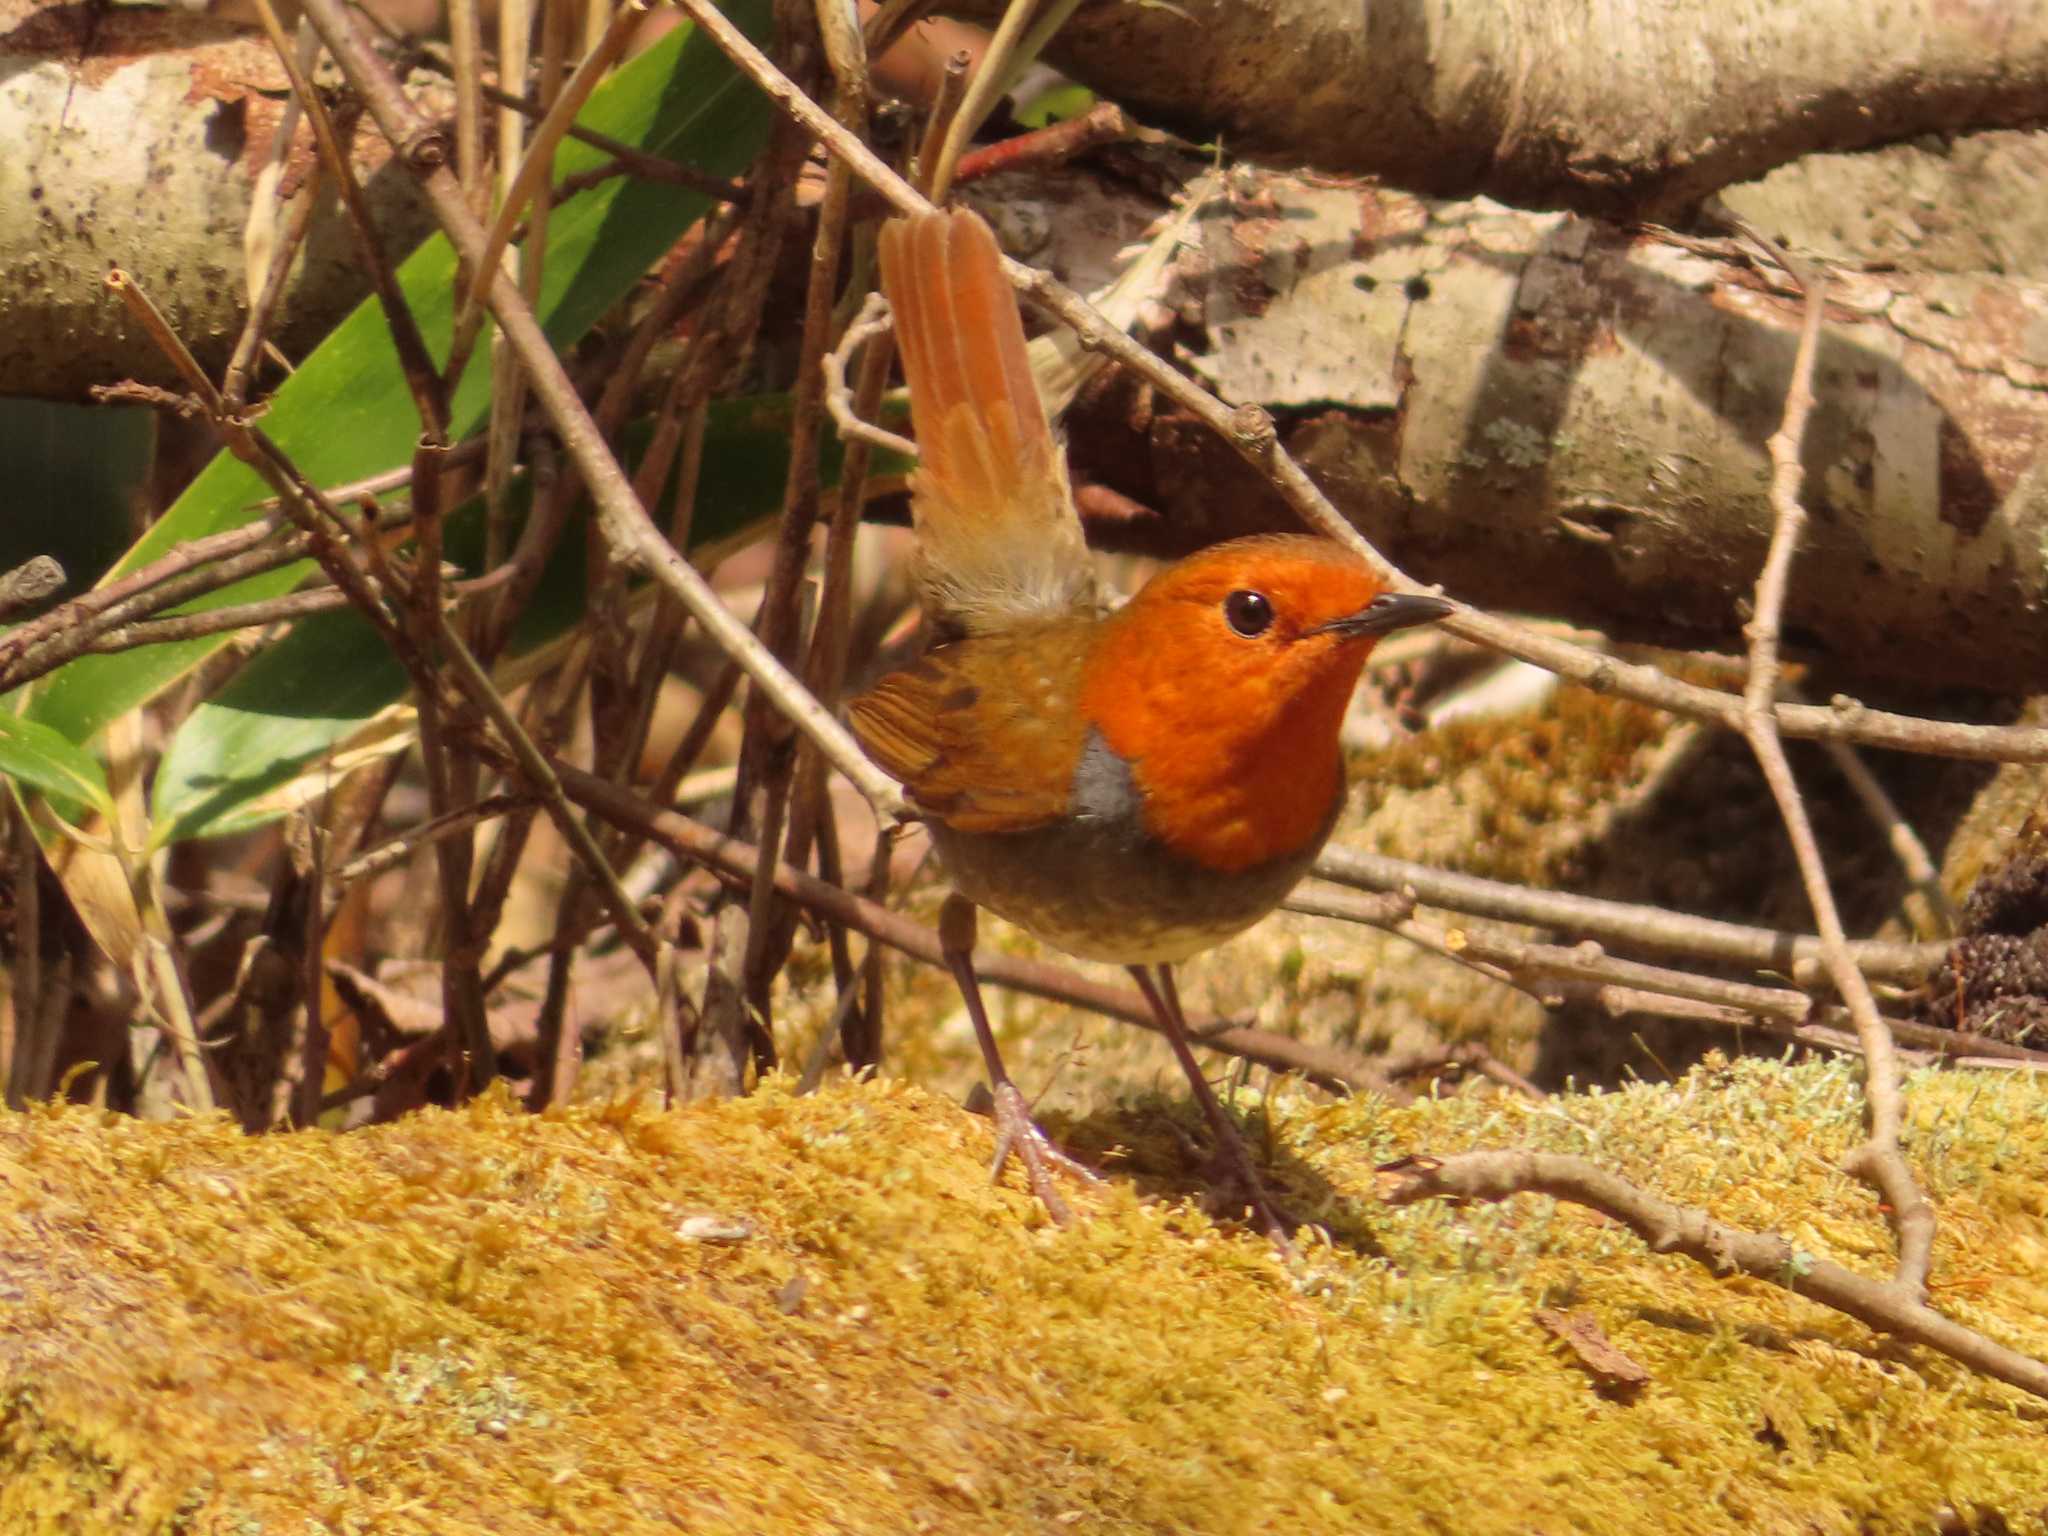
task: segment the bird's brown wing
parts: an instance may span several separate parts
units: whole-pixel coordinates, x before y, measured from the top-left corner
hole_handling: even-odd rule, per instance
[[[967,640],[936,649],[903,671],[889,675],[849,707],[852,729],[869,756],[903,784],[918,807],[958,831],[1019,832],[1054,821],[1070,811],[1075,771],[1085,743],[1088,727],[1076,708],[1079,674],[1087,643],[1084,625],[1060,625]]]

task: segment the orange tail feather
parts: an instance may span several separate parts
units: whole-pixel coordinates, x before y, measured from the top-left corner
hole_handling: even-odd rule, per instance
[[[921,551],[920,580],[927,608],[942,624],[971,631],[1002,627],[1022,616],[1094,606],[1096,593],[1064,469],[1031,374],[1021,320],[994,236],[978,215],[962,210],[889,221],[880,235],[882,285],[891,305],[920,447],[920,468],[913,481],[913,504]]]

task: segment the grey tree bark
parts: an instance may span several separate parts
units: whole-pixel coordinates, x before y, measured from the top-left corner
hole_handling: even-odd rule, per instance
[[[1782,411],[1801,308],[1782,275],[1721,244],[1561,214],[1537,214],[1237,168],[1211,194],[1158,299],[1159,345],[1174,345],[1228,403],[1261,403],[1279,416],[1284,441],[1352,519],[1405,568],[1477,604],[1573,618],[1630,638],[1689,647],[1740,647],[1741,608],[1769,536],[1765,444]],[[1806,457],[1812,529],[1796,568],[1787,639],[1845,675],[2031,692],[2048,672],[2048,472],[2048,285],[2010,277],[1835,269]],[[1087,393],[1069,422],[1077,476],[1161,512],[1124,527],[1124,541],[1166,552],[1293,521],[1289,512],[1225,444],[1114,380]],[[1055,220],[1039,259],[1085,282],[1097,239],[1083,228],[1064,246]],[[1030,201],[1023,188],[989,188],[994,202]]]
[[[1451,6],[1447,0],[1099,0],[1076,13],[1054,53],[1067,68],[1142,115],[1219,138],[1226,149],[1334,171],[1365,171],[1419,190],[1640,215],[1670,209],[1813,152],[2041,119],[2048,111],[2048,6],[1912,0],[1621,6],[1592,35],[1580,0]],[[240,244],[253,186],[281,106],[284,77],[258,34],[200,12],[0,0],[0,272],[0,392],[78,399],[90,384],[126,377],[165,381],[159,362],[99,290],[99,276],[116,261],[133,268],[210,366],[233,340],[244,300]],[[280,341],[295,353],[365,291],[349,236],[329,201],[287,300]],[[354,146],[393,249],[405,249],[426,226],[403,175],[382,173],[382,144],[365,132]],[[2025,227],[1981,243],[2008,253],[2048,248]],[[311,147],[301,133],[286,181],[304,176]],[[960,0],[950,9],[990,16],[998,0]],[[1922,184],[1938,178],[1938,154],[1918,156]],[[2015,197],[2010,212],[2032,217],[2039,199]],[[1944,184],[1966,197],[1975,180],[1956,175]]]
[[[105,272],[117,264],[133,273],[209,371],[218,377],[244,321],[248,300],[242,244],[257,175],[266,163],[287,90],[283,69],[261,34],[182,11],[49,4],[46,0],[0,0],[0,282],[0,393],[82,400],[91,385],[129,378],[174,387],[176,376],[102,284]],[[324,194],[271,337],[295,357],[362,297],[367,285],[350,231],[330,191]],[[355,162],[390,249],[401,254],[424,234],[429,223],[403,168],[391,166],[381,137],[365,131],[353,139]],[[310,135],[301,124],[282,178],[288,195],[303,182],[314,160]]]
[[[1811,153],[1865,148],[1921,134],[2032,125],[2048,119],[2048,7],[2022,0],[1802,0],[1671,0],[1589,7],[1584,0],[1525,0],[1496,4],[1432,0],[1100,0],[1078,10],[1049,51],[1053,62],[1145,119],[1200,140],[1216,139],[1230,155],[1365,175],[1441,197],[1482,193],[1516,205],[1668,220],[1710,193]],[[1003,11],[1003,0],[953,0],[947,11],[988,20]]]

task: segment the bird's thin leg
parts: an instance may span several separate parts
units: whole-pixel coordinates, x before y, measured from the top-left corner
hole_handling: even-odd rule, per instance
[[[982,1053],[991,1086],[998,1137],[990,1176],[997,1179],[1013,1152],[1025,1168],[1029,1188],[1058,1225],[1065,1226],[1072,1223],[1072,1212],[1054,1186],[1050,1174],[1055,1168],[1094,1184],[1099,1176],[1059,1150],[1032,1119],[1027,1102],[1007,1072],[986,1013],[972,961],[977,926],[975,906],[957,893],[949,896],[942,909],[939,923],[942,951],[960,989]]]
[[[1139,964],[1127,968],[1147,999],[1189,1083],[1216,1140],[1218,1153],[1242,1183],[1258,1227],[1284,1253],[1292,1252],[1286,1227],[1267,1197],[1264,1187],[1240,1134],[1216,1096],[1192,1050],[1171,965],[1161,963],[1154,968]]]

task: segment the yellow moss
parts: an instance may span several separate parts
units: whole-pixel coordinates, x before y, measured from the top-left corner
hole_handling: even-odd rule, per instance
[[[1559,862],[1597,833],[1601,809],[1638,786],[1652,751],[1672,729],[1671,718],[1638,703],[1560,687],[1536,710],[1512,715],[1451,722],[1353,763],[1353,776],[1364,804],[1374,810],[1366,826],[1386,833],[1372,840],[1398,856],[1427,859],[1483,876],[1543,885],[1556,880]]]
[[[1889,1252],[1880,1213],[1836,1164],[1859,1130],[1848,1069],[1743,1061],[1660,1087],[1550,1102],[1274,1103],[1272,1154],[1289,1202],[1339,1233],[1290,1272],[1256,1240],[1142,1195],[1172,1140],[1151,1109],[1103,1113],[1061,1129],[1078,1148],[1132,1147],[1073,1231],[1053,1230],[1019,1191],[986,1183],[987,1124],[897,1083],[844,1084],[800,1100],[775,1083],[751,1099],[666,1113],[619,1103],[530,1118],[500,1099],[358,1133],[244,1138],[217,1119],[156,1126],[68,1107],[0,1118],[0,1528],[10,1532],[569,1532],[1906,1531],[1998,1512],[2013,1530],[2039,1530],[2048,1501],[2044,1406],[1762,1284],[1651,1256],[1610,1222],[1548,1201],[1390,1211],[1373,1200],[1374,1166],[1395,1154],[1523,1144],[1588,1152],[1667,1193],[1866,1268]],[[1936,1300],[2017,1348],[2048,1353],[2048,1089],[2018,1075],[1915,1081],[1912,1144],[1943,1201]],[[1539,1305],[1582,1306],[1654,1379],[1631,1404],[1608,1399],[1530,1317]]]

